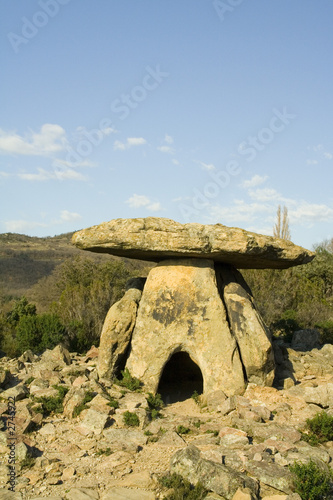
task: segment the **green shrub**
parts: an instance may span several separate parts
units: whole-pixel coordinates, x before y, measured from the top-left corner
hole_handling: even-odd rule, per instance
[[[331,486],[331,481],[332,477],[331,473],[320,468],[311,460],[306,464],[296,462],[289,467],[295,477],[294,482],[296,492],[301,496],[302,500],[316,500],[332,498],[332,495],[328,496]]]
[[[106,456],[110,456],[113,452],[110,447],[105,448],[107,449],[101,449],[96,452],[96,455],[99,456],[104,455]]]
[[[303,439],[313,445],[319,445],[317,444],[333,440],[333,416],[328,415],[324,410],[316,415],[311,419],[306,419],[306,433],[303,432],[302,435]]]
[[[317,323],[316,323],[315,327],[319,329],[321,336],[321,341],[324,345],[325,343],[332,344],[333,344],[333,321],[331,320],[326,320],[328,321],[324,321]]]
[[[165,488],[174,490],[166,497],[166,500],[202,500],[207,496],[208,492],[201,483],[197,483],[194,487],[190,482],[179,475],[175,473],[172,474],[168,473],[168,474],[159,478],[159,483]]]
[[[69,389],[64,386],[56,385],[52,387],[58,390],[58,396],[43,396],[35,398],[35,402],[41,403],[39,407],[35,408],[35,411],[40,411],[44,416],[48,416],[52,413],[63,413],[63,400]]]
[[[107,405],[115,409],[118,409],[119,407],[119,402],[116,400],[112,398],[111,398],[109,402],[108,401]]]
[[[116,379],[115,382],[116,384],[125,387],[131,391],[134,391],[139,392],[141,389],[142,383],[136,378],[131,376],[131,375],[128,369],[127,368],[123,371],[121,371],[122,376],[122,380]]]
[[[135,413],[131,413],[133,412],[126,411],[123,416],[123,418],[125,425],[132,427],[136,427],[140,425],[140,421],[138,415]]]
[[[200,403],[200,397],[199,393],[195,390],[192,395],[191,397],[195,402],[198,406]]]
[[[66,329],[61,323],[59,317],[53,314],[44,314],[40,315],[31,315],[21,316],[16,327],[16,339],[19,352],[22,353],[29,349],[36,353],[40,353],[47,349],[51,349],[64,340],[66,333]]]
[[[158,394],[155,395],[151,393],[148,393],[147,404],[148,402],[148,413],[151,419],[154,420],[163,416],[160,412],[160,411],[164,406],[164,404],[160,394],[156,393]]]
[[[95,395],[93,391],[88,391],[85,395],[83,400],[82,403],[76,406],[73,411],[73,418],[77,417],[83,410],[88,408],[87,403],[91,401],[94,397],[94,395]]]
[[[190,430],[189,428],[182,425],[179,425],[176,430],[177,433],[180,434],[187,434],[191,431]]]

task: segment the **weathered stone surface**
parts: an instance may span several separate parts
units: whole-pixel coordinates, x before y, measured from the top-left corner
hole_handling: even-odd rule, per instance
[[[148,391],[156,392],[165,365],[174,353],[181,351],[188,353],[193,362],[198,365],[202,373],[205,393],[221,390],[228,396],[245,391],[245,384],[242,366],[236,341],[230,332],[225,309],[217,287],[213,261],[200,259],[181,259],[164,261],[151,270],[148,276],[141,299],[131,343],[131,351],[126,366],[132,375],[140,379],[144,384]]]
[[[112,448],[112,450],[132,452],[137,452],[141,448],[147,443],[147,438],[142,431],[138,430],[124,429],[115,429],[112,428],[104,430],[103,434],[105,438],[105,443]]]
[[[106,317],[103,327],[101,335],[97,370],[100,378],[112,378],[115,374],[127,351],[134,327],[136,319],[138,306],[142,293],[141,288],[143,284],[136,279],[132,286],[119,301],[112,305]]]
[[[66,497],[67,495],[68,500],[98,500],[99,498],[99,493],[93,489],[91,488],[73,488],[67,493]]]
[[[20,492],[14,492],[10,491],[7,489],[0,489],[0,500],[21,500],[22,498],[22,496]]]
[[[101,497],[101,500],[155,500],[155,493],[147,491],[128,488],[124,488],[118,487],[120,488],[112,488],[106,493]]]
[[[310,262],[315,257],[313,253],[288,241],[249,232],[239,228],[231,228],[221,224],[211,225],[204,225],[196,223],[181,224],[172,220],[164,218],[149,217],[134,219],[116,219],[80,231],[74,234],[72,241],[78,248],[98,252],[103,252],[125,257],[151,261],[158,261],[171,258],[204,258],[231,264],[239,268],[274,268],[281,269]]]
[[[262,385],[271,386],[274,379],[274,355],[272,347],[271,334],[264,324],[256,308],[251,291],[240,273],[235,269],[230,266],[218,264],[216,268],[218,282],[227,310],[231,331],[236,339],[241,355],[242,362],[246,372],[248,382],[256,383],[258,385]]]
[[[289,470],[274,463],[260,462],[255,461],[251,461],[246,464],[246,469],[249,474],[259,479],[264,484],[283,492],[288,494],[293,492],[293,476]]]
[[[57,368],[61,368],[71,363],[71,359],[69,351],[61,345],[57,345],[53,350],[46,350],[43,354],[41,358],[42,363],[49,363],[52,368],[53,369]]]
[[[303,330],[299,330],[294,332],[292,339],[291,345],[292,349],[302,351],[308,351],[321,346],[320,337],[320,332],[315,329],[307,329]]]
[[[200,482],[208,489],[224,497],[228,500],[232,499],[238,488],[249,488],[252,493],[256,498],[258,494],[258,483],[253,479],[226,466],[209,461],[201,458],[199,449],[194,446],[188,446],[186,449],[177,451],[172,457],[170,464],[171,472],[176,472],[184,477],[194,484]]]
[[[100,435],[105,427],[109,418],[108,413],[104,413],[90,408],[86,413],[82,422],[80,426],[83,432],[86,431],[86,433],[92,432],[96,435]]]

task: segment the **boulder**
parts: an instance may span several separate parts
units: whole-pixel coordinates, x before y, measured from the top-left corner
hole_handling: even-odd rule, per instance
[[[292,339],[291,345],[292,349],[300,351],[309,351],[313,349],[321,346],[320,337],[320,332],[315,329],[305,329],[303,330],[299,330],[294,332]]]
[[[108,253],[119,256],[151,261],[157,261],[173,258],[195,258],[210,259],[230,264],[238,268],[272,268],[281,269],[310,262],[314,257],[313,253],[288,241],[254,233],[238,228],[231,228],[221,224],[211,225],[204,225],[196,223],[181,224],[170,219],[153,217],[132,219],[116,219],[77,232],[73,235],[72,243],[83,250]]]
[[[62,368],[71,363],[71,359],[69,351],[64,347],[61,344],[56,346],[53,350],[46,350],[43,354],[41,358],[41,362],[46,364],[50,364],[53,369]]]
[[[240,273],[231,266],[220,264],[216,266],[216,270],[220,292],[226,306],[231,331],[235,338],[240,351],[242,361],[246,373],[247,381],[259,385],[271,386],[274,379],[274,370],[275,366],[271,335],[268,329],[264,324],[256,308],[252,294],[248,286]]]
[[[130,354],[126,366],[132,375],[142,381],[148,391],[156,392],[164,367],[173,355],[183,353],[189,356],[191,362],[201,370],[205,395],[221,389],[227,396],[244,392],[245,384],[242,365],[236,341],[230,331],[225,308],[218,291],[213,261],[201,259],[180,259],[176,260],[163,261],[150,271],[144,289],[138,310],[137,318],[132,337]]]
[[[138,306],[142,293],[141,289],[142,283],[138,282],[133,283],[134,287],[129,289],[122,298],[111,307],[106,317],[101,334],[97,369],[100,378],[112,378],[116,373],[120,365],[123,361],[130,342],[136,319]]]
[[[184,449],[177,451],[172,457],[170,463],[170,470],[184,477],[193,484],[201,482],[207,490],[211,490],[228,500],[231,500],[239,488],[248,488],[254,497],[258,498],[258,482],[244,474],[235,471],[231,468],[224,465],[215,463],[201,458],[199,449],[191,445]]]

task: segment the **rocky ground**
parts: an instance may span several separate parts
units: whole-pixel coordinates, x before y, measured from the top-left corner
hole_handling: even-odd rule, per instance
[[[250,383],[244,395],[227,398],[222,391],[213,393],[202,407],[192,399],[168,405],[161,410],[162,418],[150,420],[146,394],[132,391],[98,378],[96,368],[98,350],[94,348],[85,356],[70,354],[60,346],[37,357],[28,351],[18,359],[0,358],[1,416],[0,447],[0,499],[115,500],[152,500],[165,498],[169,492],[158,483],[159,476],[170,471],[179,473],[193,482],[200,479],[210,492],[207,500],[220,499],[248,500],[255,499],[277,500],[301,498],[293,492],[293,478],[287,466],[295,461],[307,462],[310,458],[324,469],[333,469],[333,442],[313,447],[303,440],[300,432],[304,427],[307,418],[311,418],[323,409],[333,415],[333,344],[317,348],[303,342],[300,334],[291,346],[277,340],[274,345],[277,368],[276,388],[262,387]],[[59,387],[68,389],[63,402],[63,412],[44,415],[38,398],[45,397],[44,402],[59,397]],[[15,439],[16,477],[15,494],[9,491],[9,466],[11,437]],[[127,411],[138,415],[138,426],[126,425],[123,418]],[[8,412],[15,397],[15,419]]]

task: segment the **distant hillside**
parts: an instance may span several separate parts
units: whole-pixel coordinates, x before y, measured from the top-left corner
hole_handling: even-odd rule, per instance
[[[78,255],[91,258],[95,261],[100,261],[114,259],[127,261],[124,259],[105,254],[97,254],[90,252],[85,252],[75,247],[71,244],[71,239],[73,232],[51,237],[46,237],[42,238],[13,233],[8,233],[0,234],[0,294],[8,296],[20,296],[24,295],[42,278],[49,276],[59,264],[63,263],[68,258]],[[139,261],[131,261],[131,266],[137,267],[141,267]]]

